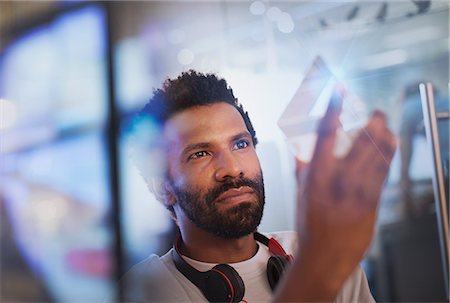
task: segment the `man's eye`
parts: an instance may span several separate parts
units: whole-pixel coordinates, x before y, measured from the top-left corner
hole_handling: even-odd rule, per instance
[[[246,140],[239,140],[241,141],[237,141],[235,144],[235,148],[238,149],[243,149],[249,146],[249,142]]]
[[[189,159],[196,159],[207,156],[209,154],[205,151],[200,151],[196,152],[189,156]]]

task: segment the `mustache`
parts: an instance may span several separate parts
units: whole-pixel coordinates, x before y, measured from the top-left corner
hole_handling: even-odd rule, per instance
[[[253,189],[255,193],[259,194],[261,186],[263,186],[262,181],[262,176],[260,175],[254,179],[250,179],[242,176],[232,180],[231,179],[219,185],[208,191],[206,195],[206,201],[210,204],[214,201],[223,193],[231,189],[236,189],[245,186],[249,187]]]

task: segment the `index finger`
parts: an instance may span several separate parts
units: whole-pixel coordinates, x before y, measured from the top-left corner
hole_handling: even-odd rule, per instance
[[[315,148],[312,160],[312,162],[321,161],[319,162],[325,161],[333,155],[333,151],[336,140],[336,132],[338,128],[340,123],[339,118],[342,108],[344,93],[344,89],[336,88],[331,97],[328,105],[327,110],[324,116],[321,120],[318,127],[317,132],[317,139]]]

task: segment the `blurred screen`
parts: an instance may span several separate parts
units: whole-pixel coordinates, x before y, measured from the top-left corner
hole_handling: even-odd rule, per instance
[[[1,56],[0,71],[0,93],[2,99],[11,100],[16,106],[18,118],[14,126],[16,130],[38,127],[45,127],[53,133],[76,127],[97,126],[105,120],[107,93],[105,82],[105,62],[104,57],[106,52],[104,14],[99,7],[89,7],[78,11],[62,15],[46,25],[33,29],[7,47]]]
[[[4,118],[0,124],[0,199],[2,223],[2,234],[1,301],[90,302],[102,301],[113,292],[113,264],[112,246],[113,236],[109,220],[110,204],[108,153],[104,133],[108,99],[106,65],[106,31],[105,14],[101,6],[85,6],[59,15],[44,24],[29,31],[6,47],[0,57],[0,107]]]

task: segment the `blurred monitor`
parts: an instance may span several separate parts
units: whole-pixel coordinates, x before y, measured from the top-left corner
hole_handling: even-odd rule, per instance
[[[106,22],[104,9],[98,5],[87,4],[55,15],[40,25],[29,29],[5,47],[0,55],[0,106],[4,119],[0,126],[0,202],[2,206],[2,256],[0,301],[100,302],[111,295],[114,289],[113,272],[114,266],[112,248],[114,236],[109,220],[110,206],[109,156],[104,135],[108,104]]]

